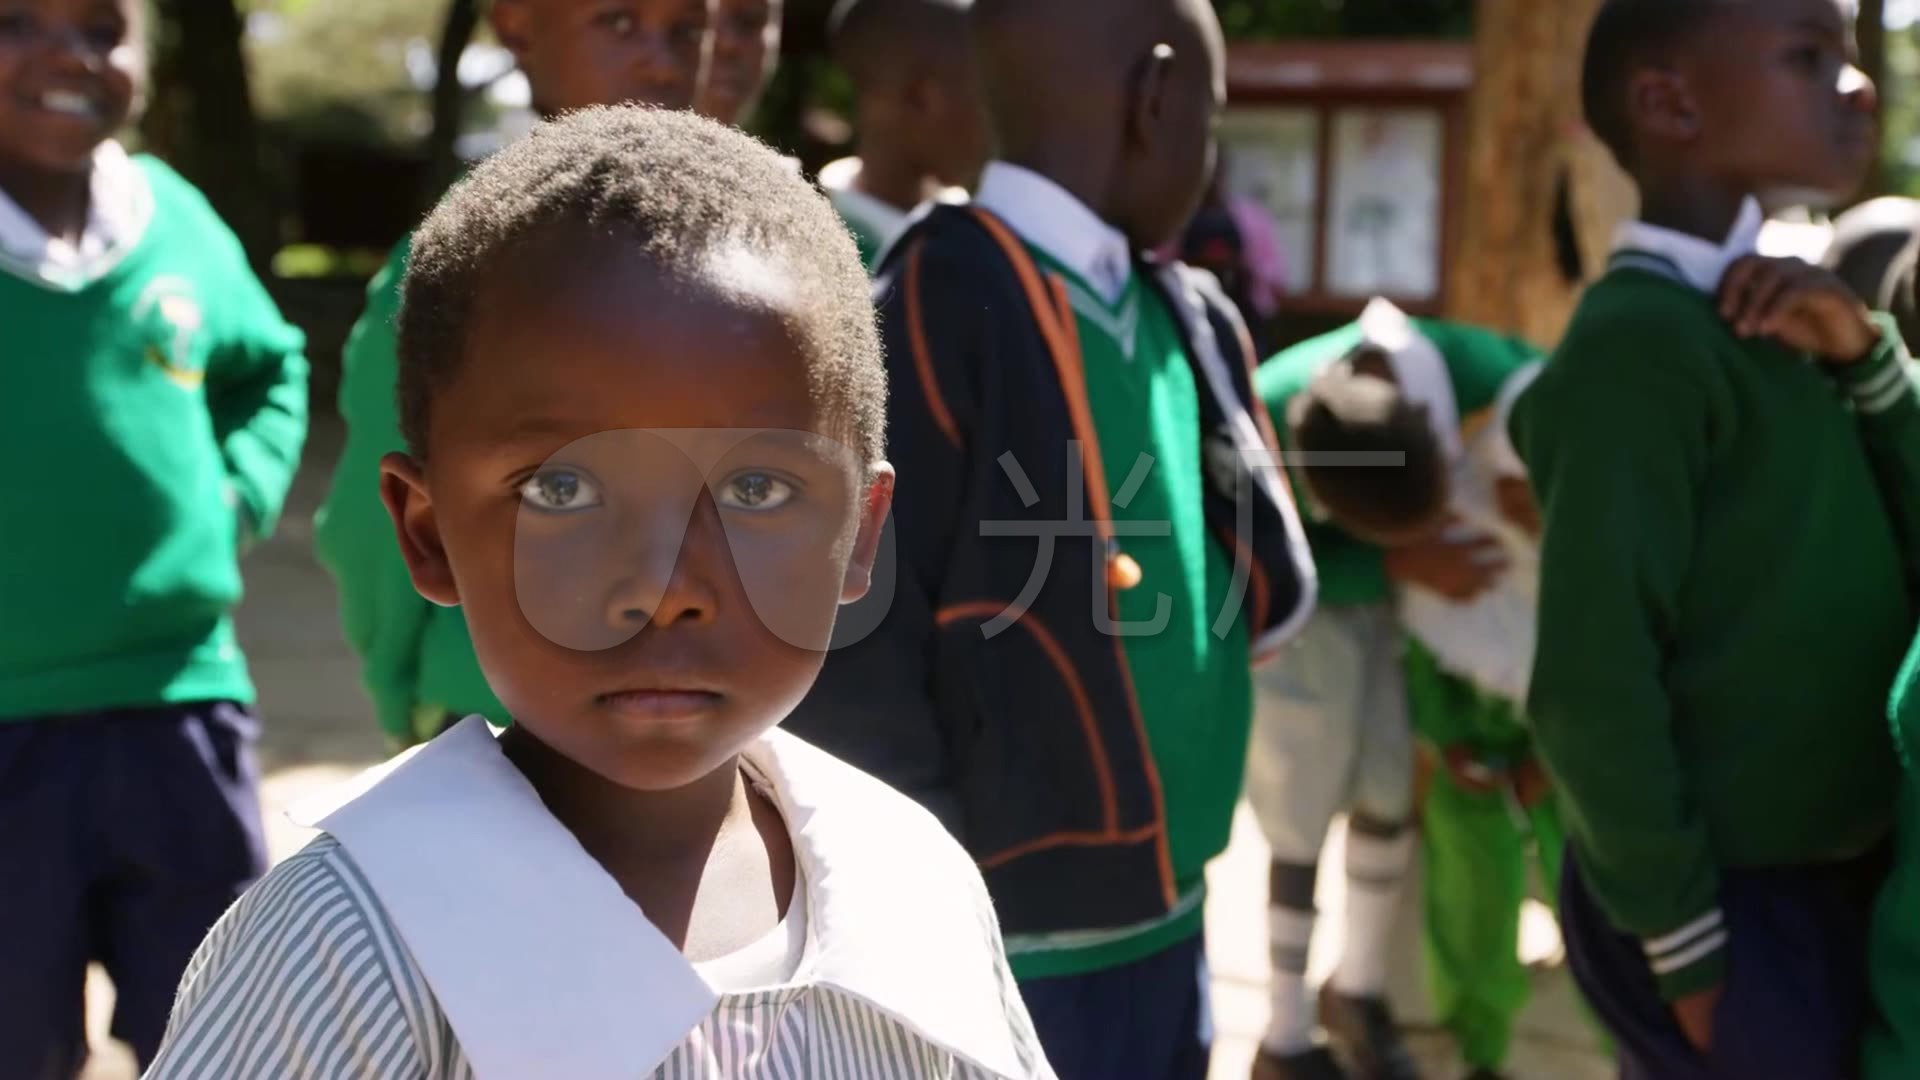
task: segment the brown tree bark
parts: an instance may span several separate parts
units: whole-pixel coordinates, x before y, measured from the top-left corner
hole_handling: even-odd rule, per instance
[[[421,193],[423,206],[429,206],[455,177],[458,167],[456,147],[467,97],[458,76],[458,65],[478,26],[480,14],[479,0],[449,0],[437,48],[437,72],[431,100],[431,128],[427,143],[428,172],[427,177],[428,190]]]
[[[1900,93],[1903,88],[1892,84],[1888,79],[1887,36],[1885,25],[1885,0],[1860,0],[1856,34],[1861,68],[1874,82],[1880,95],[1882,118],[1887,114],[1886,104],[1889,98]],[[1886,194],[1891,190],[1884,161],[1877,161],[1863,198]]]
[[[1584,273],[1589,279],[1601,267],[1611,229],[1634,205],[1630,184],[1582,125],[1578,71],[1586,33],[1600,0],[1478,0],[1474,48],[1475,82],[1468,108],[1468,148],[1446,306],[1450,317],[1519,335],[1547,347],[1557,341],[1571,313],[1579,288],[1564,275],[1554,238],[1555,211],[1564,176]]]
[[[276,205],[265,178],[242,44],[243,20],[232,0],[157,0],[155,7],[162,21],[159,53],[155,60],[152,83],[153,104],[143,129],[150,147],[163,152],[201,190],[242,241],[255,265],[264,267],[280,243]]]

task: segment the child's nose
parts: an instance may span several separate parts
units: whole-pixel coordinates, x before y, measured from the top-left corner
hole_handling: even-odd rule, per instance
[[[1841,94],[1851,107],[1861,112],[1877,112],[1879,105],[1877,88],[1871,78],[1860,68],[1850,65],[1842,69],[1838,88]]]
[[[642,550],[635,553],[631,571],[608,596],[607,618],[610,625],[631,634],[648,625],[664,628],[684,621],[703,622],[712,618],[718,608],[708,568],[711,545],[716,541],[725,551],[725,536],[713,535],[699,521],[699,510],[676,545],[645,543]]]
[[[110,50],[104,50],[89,38],[83,29],[76,27],[55,26],[44,30],[38,43],[54,63],[97,72],[104,66]]]

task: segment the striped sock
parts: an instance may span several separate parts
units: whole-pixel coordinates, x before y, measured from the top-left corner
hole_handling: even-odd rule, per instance
[[[1413,849],[1412,829],[1401,830],[1388,839],[1349,828],[1346,838],[1346,883],[1344,945],[1341,960],[1331,980],[1336,992],[1349,997],[1379,997],[1385,992],[1392,934],[1405,874]]]
[[[1268,908],[1271,961],[1271,1017],[1261,1045],[1269,1052],[1282,1057],[1306,1051],[1313,1045],[1314,1018],[1306,985],[1308,959],[1316,915],[1311,911],[1299,911],[1275,905]]]

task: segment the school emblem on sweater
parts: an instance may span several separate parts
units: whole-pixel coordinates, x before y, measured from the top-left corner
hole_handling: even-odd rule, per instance
[[[196,390],[204,383],[204,364],[194,349],[195,339],[202,327],[202,309],[194,297],[192,284],[185,278],[168,275],[154,278],[142,292],[133,309],[134,321],[146,327],[149,337],[143,351],[144,361],[152,365],[183,390]]]

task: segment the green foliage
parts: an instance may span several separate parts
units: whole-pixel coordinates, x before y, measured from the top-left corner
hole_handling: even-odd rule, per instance
[[[425,136],[429,123],[427,97],[413,85],[404,62],[409,44],[436,42],[444,4],[409,0],[251,0],[250,9],[280,19],[279,32],[269,40],[252,43],[250,54],[256,108],[263,119],[302,142],[333,142],[411,149]]]
[[[1264,39],[1298,37],[1465,37],[1471,33],[1472,0],[1215,0],[1215,6],[1229,39]]]
[[[1920,87],[1920,41],[1915,40],[1920,24],[1891,31],[1887,34],[1887,77],[1882,81],[1884,168],[1888,188],[1891,193],[1920,197],[1920,104],[1911,88]]]

